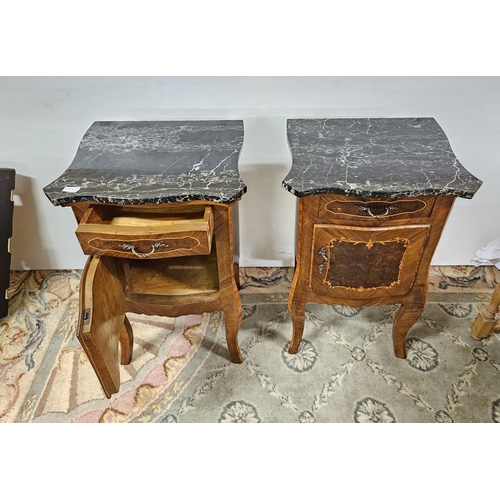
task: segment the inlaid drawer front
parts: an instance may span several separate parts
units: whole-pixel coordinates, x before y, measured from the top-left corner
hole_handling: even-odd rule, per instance
[[[310,273],[310,286],[315,293],[327,294],[334,290],[336,295],[352,298],[405,295],[413,284],[430,228],[430,225],[420,225],[402,226],[395,228],[370,228],[346,226],[314,225],[313,249]]]
[[[394,201],[377,199],[363,200],[345,196],[337,195],[325,195],[320,196],[319,207],[319,217],[324,218],[332,217],[350,219],[348,218],[369,219],[396,219],[430,217],[435,200],[435,196],[425,196],[417,198],[408,198],[393,200]]]
[[[86,255],[104,255],[122,258],[143,259],[153,259],[194,255],[210,255],[213,231],[213,216],[211,207],[198,205],[171,209],[146,207],[142,208],[108,206],[104,205],[93,205],[86,211],[75,233]]]

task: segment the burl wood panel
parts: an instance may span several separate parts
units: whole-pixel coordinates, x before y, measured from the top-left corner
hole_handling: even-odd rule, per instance
[[[400,239],[396,241],[374,242],[370,245],[363,242],[343,241],[332,242],[327,248],[329,249],[328,268],[325,280],[326,284],[332,287],[338,286],[346,288],[358,289],[362,287],[368,289],[385,287],[389,288],[395,285],[399,280],[399,273],[405,251],[408,244],[407,240]]]
[[[311,261],[310,282],[313,291],[322,294],[333,294],[341,298],[365,299],[369,297],[400,295],[407,292],[413,284],[430,228],[429,224],[423,225],[404,225],[397,227],[357,227],[341,225],[314,224],[313,229],[313,252]]]

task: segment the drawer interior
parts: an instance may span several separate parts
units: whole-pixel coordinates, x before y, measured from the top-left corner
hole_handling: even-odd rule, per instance
[[[79,228],[87,228],[91,225],[101,226],[101,230],[117,231],[130,229],[139,231],[143,233],[150,229],[154,232],[170,230],[174,232],[207,229],[210,223],[211,213],[211,207],[200,205],[173,208],[145,207],[133,207],[97,205],[92,205],[85,213],[80,223]]]

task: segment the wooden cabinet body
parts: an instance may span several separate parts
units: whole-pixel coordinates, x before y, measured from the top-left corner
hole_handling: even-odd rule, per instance
[[[107,397],[120,390],[119,363],[127,364],[131,361],[133,341],[132,328],[126,316],[127,312],[174,317],[222,310],[225,314],[226,338],[231,361],[241,364],[242,358],[237,339],[242,317],[242,308],[238,288],[238,219],[237,202],[228,205],[197,201],[149,206],[128,207],[106,204],[74,203],[72,209],[79,224],[76,232],[82,248],[89,258],[83,272],[80,291],[80,306],[77,336],[92,364]]]
[[[450,196],[425,196],[396,199],[373,199],[331,194],[309,196],[298,198],[296,267],[289,299],[289,309],[293,322],[293,334],[289,353],[297,352],[301,341],[304,325],[304,309],[307,302],[356,307],[395,304],[401,304],[393,325],[393,338],[395,354],[402,359],[405,355],[404,341],[407,332],[420,316],[427,302],[429,266],[443,228],[455,198]]]

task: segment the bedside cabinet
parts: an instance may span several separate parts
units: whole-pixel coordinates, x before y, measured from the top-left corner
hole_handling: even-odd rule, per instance
[[[294,325],[289,353],[298,352],[303,333],[305,307],[308,302],[355,307],[401,304],[393,323],[393,343],[395,356],[405,358],[405,338],[408,331],[419,318],[427,302],[429,266],[448,216],[457,195],[470,198],[482,183],[463,168],[453,154],[445,135],[433,118],[397,119],[381,119],[288,120],[288,137],[293,159],[291,171],[283,182],[283,186],[298,197],[296,268],[289,298],[289,311]]]
[[[54,205],[71,206],[78,224],[76,235],[84,252],[89,258],[82,275],[77,337],[84,349],[108,398],[120,390],[119,364],[129,364],[132,358],[133,334],[126,312],[174,317],[222,310],[225,314],[226,339],[231,362],[242,363],[237,337],[242,318],[242,308],[238,288],[239,241],[238,236],[238,201],[247,189],[238,173],[238,160],[243,141],[243,121],[195,121],[189,122],[95,122],[83,137],[73,163],[62,176],[45,188],[45,192]]]

